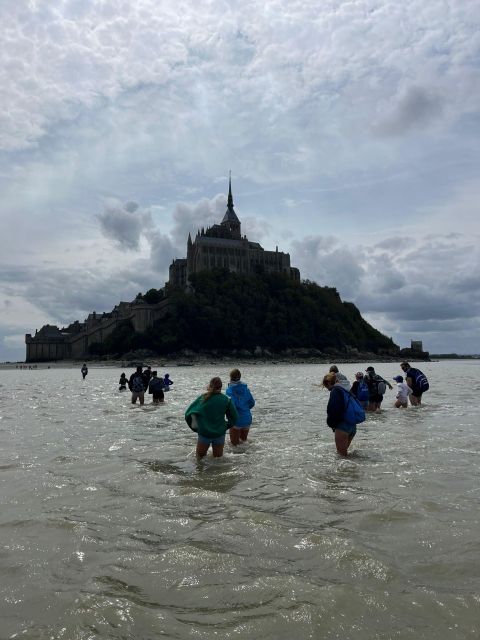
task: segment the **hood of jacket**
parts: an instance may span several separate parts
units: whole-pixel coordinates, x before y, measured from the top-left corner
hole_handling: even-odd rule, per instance
[[[345,390],[350,391],[351,386],[350,383],[345,375],[341,373],[337,373],[336,375],[337,381],[336,385],[337,384],[345,389]]]

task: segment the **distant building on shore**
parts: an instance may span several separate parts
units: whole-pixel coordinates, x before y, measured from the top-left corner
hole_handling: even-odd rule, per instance
[[[231,271],[244,274],[265,273],[283,273],[300,282],[300,271],[290,265],[290,254],[277,251],[267,251],[258,243],[249,241],[246,236],[241,236],[241,224],[234,210],[230,177],[226,212],[221,223],[208,228],[199,230],[193,242],[189,233],[187,244],[187,257],[173,261],[169,269],[169,280],[165,285],[165,298],[156,304],[147,304],[143,299],[137,299],[131,302],[120,302],[111,312],[98,314],[94,311],[82,322],[76,321],[63,329],[50,325],[45,325],[33,335],[25,334],[26,362],[36,362],[69,359],[81,359],[90,356],[90,347],[94,344],[102,344],[118,325],[129,321],[136,332],[142,333],[157,320],[165,316],[169,306],[168,292],[173,288],[188,288],[190,275],[197,272],[217,268],[225,268]]]

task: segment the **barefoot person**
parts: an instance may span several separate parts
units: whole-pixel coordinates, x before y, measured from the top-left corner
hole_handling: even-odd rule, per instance
[[[427,379],[423,372],[418,369],[412,367],[408,362],[404,361],[400,365],[405,375],[407,385],[412,389],[412,393],[410,395],[410,402],[413,406],[417,406],[421,404],[422,394],[429,389],[429,384]]]
[[[221,457],[223,454],[226,431],[238,422],[238,414],[232,401],[221,392],[222,382],[219,377],[215,377],[210,380],[207,391],[190,404],[185,413],[185,419],[190,428],[198,433],[196,452],[197,458],[204,458],[211,444],[214,457]]]
[[[393,378],[397,383],[397,390],[396,399],[394,405],[397,408],[408,408],[408,396],[412,393],[412,389],[404,382],[403,376],[399,375]]]
[[[148,390],[149,394],[152,394],[152,403],[155,404],[164,403],[164,383],[163,379],[157,376],[157,371],[152,371],[151,376],[149,381]]]
[[[126,375],[123,371],[122,373],[119,380],[119,391],[123,391],[126,390],[128,382]]]
[[[390,390],[394,387],[389,382],[376,373],[373,366],[366,367],[366,374],[364,377],[364,381],[367,385],[369,390],[369,403],[367,409],[369,411],[375,411],[380,410],[386,388],[388,386]]]
[[[336,448],[338,453],[343,456],[347,456],[349,447],[356,433],[358,423],[365,421],[365,413],[358,401],[351,393],[345,390],[334,372],[330,372],[324,376],[323,385],[331,393],[327,407],[327,424],[334,431]]]
[[[241,442],[246,442],[252,421],[251,409],[255,406],[255,401],[248,387],[245,383],[240,381],[241,375],[239,369],[233,369],[230,373],[230,381],[226,390],[226,395],[230,397],[238,413],[238,419],[234,426],[229,431],[231,445],[237,445]]]
[[[140,405],[144,405],[144,394],[145,390],[144,383],[144,379],[142,373],[142,366],[138,365],[134,373],[130,377],[128,384],[130,391],[132,392],[131,401],[132,404],[136,404],[138,398]]]

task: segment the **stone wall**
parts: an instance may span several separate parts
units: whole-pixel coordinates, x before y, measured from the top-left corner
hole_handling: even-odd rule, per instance
[[[132,303],[121,314],[113,312],[103,317],[99,315],[90,315],[83,331],[72,334],[62,333],[60,337],[51,337],[42,335],[42,331],[32,337],[30,333],[25,336],[26,348],[26,362],[42,362],[69,359],[81,359],[89,357],[89,347],[95,343],[103,343],[118,325],[126,321],[130,321],[136,332],[142,333],[157,320],[165,316],[169,305],[168,298],[154,305],[149,305],[145,303]]]

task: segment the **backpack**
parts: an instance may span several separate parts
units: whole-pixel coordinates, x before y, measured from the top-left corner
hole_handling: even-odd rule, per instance
[[[156,377],[152,377],[149,383],[149,393],[152,394],[157,394],[163,391],[163,380],[164,379]]]
[[[138,374],[133,378],[132,383],[132,392],[139,393],[144,392],[144,386],[143,379],[141,374]]]
[[[365,415],[365,411],[357,399],[354,395],[350,393],[345,391],[344,397],[346,406],[345,407],[345,412],[342,420],[348,424],[358,424],[364,422],[366,417]]]
[[[421,372],[417,370],[417,375],[415,379],[414,384],[415,390],[416,390],[422,393],[428,390],[429,388],[429,384],[427,379],[425,375]]]
[[[377,387],[377,392],[378,394],[383,396],[385,394],[386,390],[386,385],[384,381],[382,380],[378,380]]]
[[[386,390],[386,385],[384,381],[377,375],[373,376],[375,377],[366,376],[365,381],[367,385],[372,396],[379,395],[383,396]]]
[[[357,399],[361,402],[365,402],[369,400],[369,391],[368,386],[364,381],[360,381],[357,388]]]

